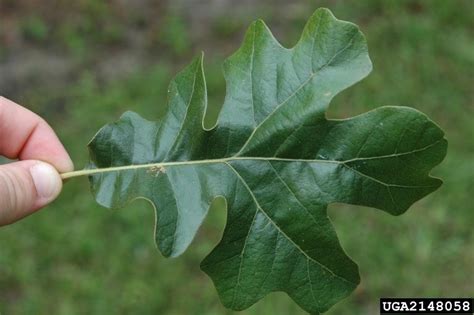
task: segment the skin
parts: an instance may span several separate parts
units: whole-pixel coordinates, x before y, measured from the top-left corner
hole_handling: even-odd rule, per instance
[[[0,226],[15,222],[33,213],[53,201],[60,193],[62,186],[62,181],[59,173],[73,171],[73,164],[68,154],[51,127],[39,116],[12,101],[0,96],[0,155],[18,161],[7,164],[0,165]]]

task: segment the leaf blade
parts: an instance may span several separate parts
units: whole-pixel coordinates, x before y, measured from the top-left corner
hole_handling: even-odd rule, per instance
[[[168,112],[160,122],[148,121],[131,112],[125,113],[120,120],[101,129],[90,143],[91,164],[89,171],[92,191],[100,204],[110,208],[118,208],[142,197],[153,205],[156,215],[156,242],[163,255],[174,257],[185,251],[205,218],[212,200],[218,196],[226,197],[227,204],[227,224],[221,241],[204,260],[201,267],[211,277],[225,306],[238,310],[248,307],[270,292],[284,291],[308,312],[321,313],[351,293],[360,281],[357,265],[347,256],[327,215],[327,205],[338,202],[374,207],[395,215],[405,212],[410,205],[441,186],[441,180],[428,176],[431,169],[442,161],[446,153],[447,144],[443,131],[423,114],[415,110],[401,107],[382,107],[358,116],[342,120],[326,119],[325,113],[330,101],[336,94],[365,77],[372,69],[364,36],[354,24],[338,20],[327,9],[319,9],[311,17],[298,43],[292,49],[282,48],[263,21],[254,22],[248,30],[242,47],[225,62],[224,71],[227,87],[227,95],[216,126],[210,130],[204,129],[203,122],[207,104],[207,94],[201,54],[171,81],[168,97]]]

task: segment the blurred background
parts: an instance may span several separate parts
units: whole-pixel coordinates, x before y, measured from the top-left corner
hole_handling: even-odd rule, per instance
[[[407,105],[422,110],[443,127],[450,143],[447,158],[432,174],[445,180],[441,189],[416,204],[403,216],[395,217],[374,209],[332,204],[329,211],[344,248],[360,267],[362,283],[352,295],[332,308],[327,314],[378,314],[378,297],[473,296],[474,292],[474,164],[474,1],[260,1],[204,0],[198,1],[100,0],[0,0],[0,94],[29,108],[44,117],[54,128],[70,153],[78,170],[87,163],[87,143],[101,126],[117,119],[125,110],[134,110],[149,119],[161,117],[166,107],[166,90],[171,77],[200,52],[204,50],[210,107],[209,121],[214,121],[224,98],[225,88],[221,67],[224,58],[237,49],[250,22],[262,17],[283,45],[289,47],[295,44],[306,21],[317,7],[328,6],[338,18],[358,24],[367,37],[374,70],[369,77],[336,97],[329,110],[329,117],[349,117],[383,105]],[[176,259],[162,259],[153,242],[154,215],[147,203],[138,201],[125,209],[113,211],[99,207],[91,196],[86,177],[68,181],[59,199],[42,211],[14,225],[0,228],[0,314],[234,314],[222,306],[210,279],[199,270],[199,263],[219,241],[225,222],[225,213],[220,205],[215,205],[188,252]],[[302,314],[301,310],[283,293],[274,293],[241,314]]]

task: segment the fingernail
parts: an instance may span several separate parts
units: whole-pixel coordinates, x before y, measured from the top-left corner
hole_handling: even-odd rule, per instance
[[[59,175],[55,168],[50,165],[46,163],[38,163],[30,168],[30,173],[32,177],[38,196],[46,199],[50,199],[56,196],[59,192],[61,188],[61,180]]]

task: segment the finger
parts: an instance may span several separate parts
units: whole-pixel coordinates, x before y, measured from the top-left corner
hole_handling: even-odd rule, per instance
[[[3,165],[0,165],[0,226],[12,223],[34,212],[49,203],[57,197],[61,190],[62,186],[62,181],[58,172],[54,167],[44,162],[32,160],[26,160]]]
[[[0,96],[0,154],[12,159],[29,160],[41,160],[49,163],[56,167],[59,172],[73,171],[73,164],[68,154],[52,129],[42,118],[32,112],[9,100]]]

